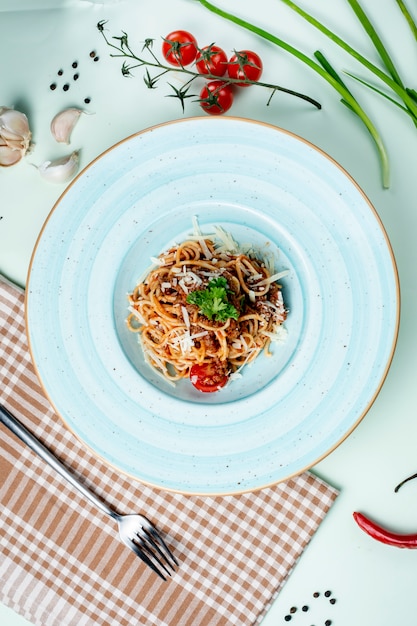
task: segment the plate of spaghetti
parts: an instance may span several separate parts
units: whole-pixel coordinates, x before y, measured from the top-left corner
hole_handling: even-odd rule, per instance
[[[197,224],[192,238],[170,248],[155,259],[155,265],[129,295],[128,329],[137,334],[145,358],[165,379],[174,383],[182,379],[189,379],[196,389],[204,393],[216,392],[239,377],[244,366],[253,362],[261,352],[271,357],[269,346],[272,341],[281,341],[285,335],[283,325],[287,316],[281,286],[276,282],[285,276],[286,270],[275,273],[272,259],[268,255],[242,250],[230,235],[218,227],[210,238],[204,236]]]
[[[56,411],[70,429],[94,453],[119,470],[149,485],[188,494],[230,494],[254,490],[280,482],[313,466],[343,442],[371,407],[388,373],[398,334],[399,290],[397,270],[390,243],[375,209],[351,177],[334,160],[306,141],[277,127],[242,118],[190,118],[153,127],[123,140],[97,158],[78,175],[52,209],[40,235],[30,265],[26,293],[26,314],[30,351],[39,379]]]

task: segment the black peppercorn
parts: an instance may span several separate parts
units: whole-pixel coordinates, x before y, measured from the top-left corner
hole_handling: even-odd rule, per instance
[[[306,605],[303,605],[302,610],[303,612],[307,612],[309,609],[310,608]]]
[[[51,91],[52,90],[55,90],[57,86],[56,83],[52,83],[50,86]]]
[[[87,97],[87,98],[84,99],[84,101],[87,105],[88,104],[91,102],[91,99]]]
[[[68,91],[70,87],[68,83],[66,83],[65,85],[64,83],[63,89],[64,91]]]
[[[72,63],[72,68],[76,69],[78,67],[78,63],[76,61]]]
[[[284,617],[285,621],[289,622],[287,621],[290,621],[292,619],[291,615],[287,615]]]
[[[329,591],[327,591],[324,593],[325,597],[330,597],[331,595],[331,591],[327,590]]]

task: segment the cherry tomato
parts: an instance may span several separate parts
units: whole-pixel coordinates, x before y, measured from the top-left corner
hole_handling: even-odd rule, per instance
[[[223,81],[212,81],[207,83],[202,89],[200,93],[200,104],[204,111],[212,115],[219,115],[224,113],[232,107],[233,99],[233,91],[230,85],[228,85]]]
[[[209,74],[220,77],[226,73],[228,62],[226,53],[219,47],[213,44],[198,51],[196,59],[196,65],[197,71],[201,74]]]
[[[229,61],[227,70],[230,78],[242,80],[258,81],[262,75],[263,65],[259,56],[254,52],[248,50],[244,50],[235,53]],[[238,86],[245,87],[251,86],[249,83],[236,83]]]
[[[178,30],[171,33],[163,40],[162,49],[163,56],[171,65],[180,66],[184,66],[188,65],[194,61],[196,57],[198,48],[196,39],[192,34],[184,30]]]
[[[223,366],[218,367],[213,363],[204,363],[202,364],[194,364],[190,370],[190,379],[195,388],[202,392],[214,392],[219,390],[226,385],[228,381],[228,377]]]

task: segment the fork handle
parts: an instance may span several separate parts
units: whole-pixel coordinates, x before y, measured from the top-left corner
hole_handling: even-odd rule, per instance
[[[114,519],[118,519],[118,514],[109,507],[73,475],[61,461],[60,461],[4,406],[0,403],[0,421],[24,443],[36,453],[58,473],[95,505],[103,512]]]

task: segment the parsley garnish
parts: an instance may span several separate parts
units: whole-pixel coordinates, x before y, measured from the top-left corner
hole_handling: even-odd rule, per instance
[[[211,320],[223,322],[230,318],[237,320],[239,316],[237,309],[228,301],[228,292],[230,293],[226,279],[222,276],[209,281],[206,289],[202,290],[196,290],[188,294],[187,298],[187,302],[195,305],[199,307],[201,313]]]

